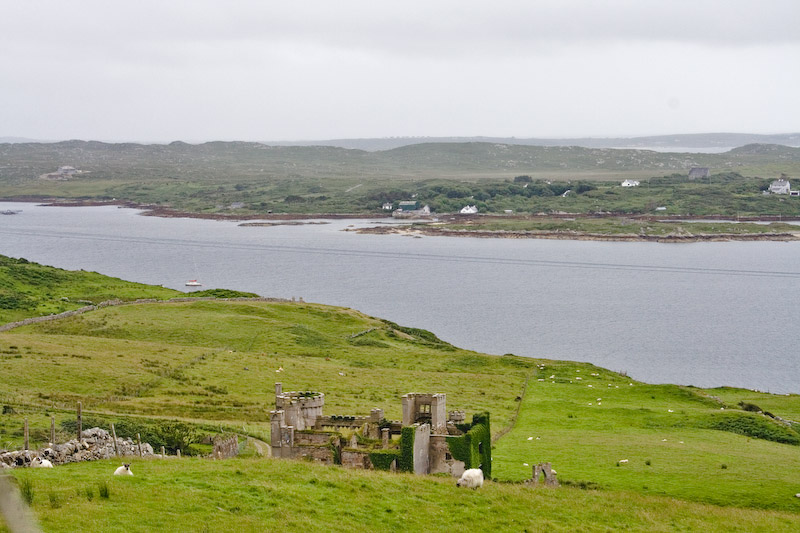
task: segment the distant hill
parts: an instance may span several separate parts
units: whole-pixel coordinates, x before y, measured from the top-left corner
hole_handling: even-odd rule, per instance
[[[111,144],[94,141],[72,141],[54,143],[28,143],[0,144],[0,185],[33,180],[66,164],[90,173],[80,179],[132,181],[177,179],[195,182],[242,182],[278,178],[351,178],[372,180],[390,178],[451,178],[506,177],[522,174],[603,174],[629,172],[657,175],[684,172],[695,166],[711,168],[716,171],[749,171],[771,175],[777,171],[795,175],[800,168],[800,149],[779,145],[761,145],[718,154],[700,153],[674,153],[645,150],[554,146],[550,147],[478,142],[412,144],[378,152],[327,146],[274,146],[245,142],[212,142],[194,145],[181,142],[145,145],[130,143]]]
[[[480,136],[472,137],[397,137],[341,139],[298,141],[265,141],[264,144],[279,146],[329,146],[370,151],[388,150],[413,144],[483,142],[513,145],[540,146],[576,146],[588,148],[636,148],[683,152],[689,149],[696,149],[700,151],[728,149],[754,143],[765,144],[776,144],[794,147],[800,146],[800,133],[774,134],[769,135],[741,133],[705,133],[701,134],[684,134],[632,137],[537,138],[497,137]]]

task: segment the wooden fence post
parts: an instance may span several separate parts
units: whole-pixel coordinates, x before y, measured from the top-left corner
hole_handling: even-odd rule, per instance
[[[182,458],[181,457],[181,453],[180,449],[178,449],[176,450],[177,454],[176,454],[178,459]]]
[[[165,457],[165,448],[162,444],[161,449],[161,458],[164,459]]]
[[[138,449],[139,457],[142,457],[142,448],[140,435],[141,434],[137,433],[137,437]]]
[[[55,418],[51,417],[50,438],[50,442],[51,446],[55,445]]]
[[[28,450],[29,448],[29,431],[28,420],[26,417],[24,420],[24,450]]]
[[[112,422],[111,426],[113,441],[116,456],[119,457],[119,453],[117,439],[114,425]]]
[[[80,442],[82,435],[82,403],[78,401],[77,406],[77,438]]]

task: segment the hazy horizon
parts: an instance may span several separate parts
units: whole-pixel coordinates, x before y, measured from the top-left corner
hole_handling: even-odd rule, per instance
[[[659,134],[636,136],[615,136],[609,135],[558,137],[536,136],[538,137],[476,135],[472,136],[454,135],[432,136],[421,135],[417,136],[348,137],[321,139],[259,139],[255,140],[234,138],[228,139],[219,138],[197,139],[112,139],[86,138],[38,139],[8,135],[0,135],[0,143],[54,143],[74,141],[99,142],[111,144],[121,143],[166,145],[175,142],[182,142],[188,144],[202,144],[212,142],[251,142],[263,144],[277,143],[294,144],[300,145],[306,143],[359,141],[410,140],[424,140],[428,139],[434,142],[443,139],[463,139],[467,141],[474,139],[515,139],[521,141],[575,141],[579,140],[612,141],[639,140],[651,138],[726,135],[781,136],[800,136],[800,132],[770,132],[766,133],[746,132],[703,132],[690,134],[682,133]],[[800,146],[800,141],[797,145],[793,144],[790,146]]]

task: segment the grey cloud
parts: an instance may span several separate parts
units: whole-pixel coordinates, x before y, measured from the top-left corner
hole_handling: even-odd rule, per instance
[[[762,2],[739,0],[724,1],[710,0],[658,2],[639,0],[586,1],[484,1],[388,2],[344,1],[269,2],[139,2],[124,4],[104,2],[25,2],[10,6],[1,40],[48,42],[55,46],[79,46],[99,54],[126,55],[137,52],[142,45],[170,47],[195,42],[247,44],[306,43],[320,46],[387,52],[393,54],[459,55],[487,51],[518,54],[541,45],[599,44],[621,42],[676,42],[718,46],[743,46],[800,42],[797,24],[800,19],[800,3],[795,0]]]

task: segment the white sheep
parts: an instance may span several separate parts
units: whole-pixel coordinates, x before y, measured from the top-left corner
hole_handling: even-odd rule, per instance
[[[37,468],[53,468],[52,462],[46,459],[41,459],[40,457],[36,457],[31,461],[31,466]]]
[[[483,473],[481,469],[472,468],[465,471],[457,482],[457,486],[461,487],[462,486],[469,488],[477,489],[483,485],[484,479]]]
[[[123,464],[123,465],[119,467],[114,471],[114,475],[133,475],[132,471],[130,469],[130,464]]]

